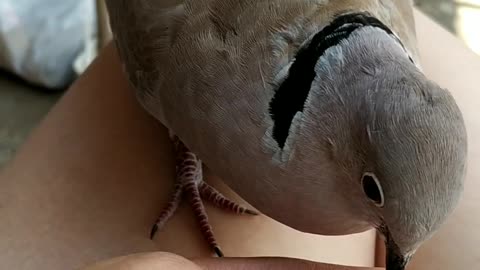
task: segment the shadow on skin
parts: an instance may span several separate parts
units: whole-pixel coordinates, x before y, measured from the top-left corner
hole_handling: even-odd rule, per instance
[[[157,269],[184,270],[199,270],[203,269],[214,270],[222,270],[226,269],[233,270],[243,270],[247,269],[251,270],[260,269],[264,270],[273,269],[279,270],[286,269],[330,270],[370,270],[379,268],[359,268],[317,263],[303,260],[284,258],[225,258],[219,259],[207,258],[190,261],[180,256],[168,253],[160,252],[153,253],[144,253],[115,258],[107,261],[101,262],[83,270],[134,270]]]

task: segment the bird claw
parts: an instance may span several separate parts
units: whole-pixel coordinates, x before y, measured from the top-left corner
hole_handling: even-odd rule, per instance
[[[214,188],[203,181],[202,165],[200,160],[191,152],[178,139],[175,141],[178,158],[177,162],[176,185],[172,197],[165,208],[161,212],[158,219],[152,227],[150,234],[151,240],[155,235],[175,213],[182,199],[182,195],[187,195],[189,202],[192,207],[201,232],[203,236],[214,252],[219,257],[225,257],[215,239],[212,228],[208,220],[208,216],[203,204],[203,200],[208,201],[217,207],[237,214],[241,214],[258,215],[258,212],[246,208],[230,200]]]

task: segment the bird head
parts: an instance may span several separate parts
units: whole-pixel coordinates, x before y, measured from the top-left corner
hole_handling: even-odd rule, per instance
[[[365,219],[384,237],[387,250],[387,270],[403,270],[419,246],[431,237],[447,219],[457,205],[463,190],[467,151],[467,134],[462,115],[454,99],[449,92],[428,79],[408,57],[403,56],[399,47],[395,50],[379,38],[376,44],[369,44],[368,39],[358,37],[357,45],[345,50],[345,59],[356,52],[356,56],[347,61],[357,61],[357,74],[351,74],[350,83],[354,93],[350,98],[344,96],[344,103],[353,108],[349,117],[351,121],[346,128],[351,130],[351,157],[362,162],[349,162],[356,165],[355,172],[361,172],[357,179],[359,189],[351,195],[359,201],[351,201],[363,206]]]
[[[403,269],[417,248],[437,231],[455,208],[463,191],[463,183],[466,166],[467,140],[466,131],[460,111],[449,93],[430,81],[411,66],[385,68],[375,87],[390,90],[374,92],[364,105],[370,107],[358,121],[367,134],[359,144],[363,153],[364,166],[360,182],[370,223],[376,227],[385,240],[387,249],[387,269]]]
[[[447,219],[457,205],[462,193],[466,167],[467,137],[465,125],[459,108],[450,93],[427,78],[395,35],[385,26],[373,18],[356,15],[361,19],[340,18],[318,34],[302,48],[290,68],[289,77],[282,83],[288,88],[299,87],[307,80],[306,94],[302,104],[303,108],[302,124],[304,129],[309,128],[305,141],[309,141],[308,149],[330,149],[335,170],[328,172],[330,176],[347,175],[338,181],[346,204],[350,204],[351,214],[375,228],[384,237],[387,249],[387,270],[403,270],[419,246],[433,235]],[[288,121],[278,121],[277,130],[272,130],[279,144],[289,143],[282,134],[288,134]],[[287,119],[288,113],[284,105],[277,115],[277,119]],[[282,96],[278,95],[271,105],[282,104]],[[290,98],[288,102],[293,103],[296,99]]]

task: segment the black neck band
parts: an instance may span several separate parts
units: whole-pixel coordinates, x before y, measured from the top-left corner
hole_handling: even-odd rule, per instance
[[[350,13],[335,18],[330,24],[314,35],[309,44],[299,49],[291,66],[288,75],[276,91],[274,96],[270,103],[270,114],[274,122],[273,133],[273,138],[278,144],[280,148],[284,147],[295,114],[304,110],[304,105],[314,79],[316,75],[315,70],[315,66],[319,59],[325,52],[328,49],[339,44],[343,40],[347,39],[355,30],[367,26],[371,26],[379,28],[394,36],[393,32],[379,20],[364,13]]]

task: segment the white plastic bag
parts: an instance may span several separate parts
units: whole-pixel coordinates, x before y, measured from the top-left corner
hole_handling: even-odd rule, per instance
[[[96,40],[96,21],[95,0],[0,0],[0,67],[7,70],[32,83],[53,89],[62,88],[69,84],[75,78],[74,63],[77,57],[83,53],[87,47],[91,47],[92,40]]]

